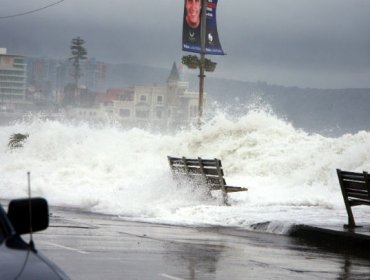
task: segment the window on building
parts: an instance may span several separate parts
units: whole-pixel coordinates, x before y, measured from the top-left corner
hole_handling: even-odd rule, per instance
[[[18,63],[24,63],[24,59],[17,58],[13,60],[15,61],[13,62]]]
[[[11,75],[24,75],[24,71],[22,70],[23,71],[9,70],[0,70],[0,74]]]
[[[137,110],[136,113],[136,117],[139,118],[149,118],[149,111],[145,110],[146,111],[142,110]]]
[[[125,93],[120,95],[119,98],[120,100],[125,101],[132,101],[134,100],[134,96],[133,92],[125,92]]]
[[[17,81],[24,82],[25,78],[24,80],[24,77],[7,76],[0,76],[0,81]]]
[[[156,113],[156,117],[159,119],[163,118],[162,117],[162,111],[161,110],[157,110]]]
[[[128,109],[120,109],[119,114],[121,117],[130,117],[130,110]]]
[[[147,100],[146,95],[141,95],[140,97],[140,101],[145,102]]]
[[[157,96],[157,102],[158,104],[162,104],[163,102],[163,96]]]

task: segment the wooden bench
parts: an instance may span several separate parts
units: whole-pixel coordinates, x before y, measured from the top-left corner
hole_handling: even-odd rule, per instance
[[[175,178],[181,176],[191,181],[193,184],[207,186],[211,190],[222,190],[223,202],[227,205],[227,193],[234,192],[245,191],[249,190],[247,188],[230,186],[225,183],[224,174],[221,162],[221,160],[217,159],[203,159],[199,157],[196,159],[190,159],[183,157],[181,158],[168,156],[168,161]]]
[[[344,171],[337,169],[337,173],[343,197],[348,216],[348,225],[345,225],[345,227],[353,228],[357,226],[356,225],[351,208],[354,206],[363,205],[370,205],[370,175],[366,172],[361,173]]]

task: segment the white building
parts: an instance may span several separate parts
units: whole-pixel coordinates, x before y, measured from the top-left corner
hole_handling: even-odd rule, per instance
[[[188,91],[188,82],[181,81],[176,65],[174,62],[165,86],[159,86],[155,85],[147,86],[133,86],[129,88],[118,97],[118,99],[113,101],[114,115],[116,115],[122,123],[132,126],[148,126],[162,128],[176,128],[189,125],[197,117],[198,99],[198,93]]]
[[[181,81],[175,62],[165,85],[163,86],[154,85],[134,86],[124,89],[114,89],[118,93],[111,100],[98,103],[91,107],[69,107],[67,110],[67,115],[73,118],[96,122],[110,120],[116,120],[125,127],[137,127],[153,129],[174,129],[187,126],[196,120],[198,108],[198,93],[188,91],[189,82]]]
[[[14,111],[15,109],[23,107],[26,102],[26,68],[25,57],[18,55],[13,55],[7,54],[6,48],[0,48],[0,111]]]

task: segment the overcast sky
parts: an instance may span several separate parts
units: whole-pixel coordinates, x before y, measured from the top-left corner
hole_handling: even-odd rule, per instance
[[[217,71],[208,76],[231,78],[248,81],[264,81],[271,83],[292,86],[333,88],[356,87],[370,87],[370,0],[219,0],[217,11],[217,19],[219,35],[226,56],[211,56],[218,64]],[[181,39],[183,8],[184,0],[100,0],[66,0],[60,4],[34,14],[0,20],[0,47],[6,47],[9,53],[57,58],[65,58],[69,56],[69,46],[72,38],[79,36],[85,39],[89,57],[94,57],[98,60],[119,63],[136,63],[170,68],[173,61],[179,62],[182,55],[187,54],[181,51]],[[0,17],[24,12],[50,4],[58,0],[0,0],[1,6]]]

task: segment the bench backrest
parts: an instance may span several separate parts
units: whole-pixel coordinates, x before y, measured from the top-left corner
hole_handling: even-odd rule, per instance
[[[223,189],[226,184],[224,177],[223,178],[224,174],[221,162],[219,159],[204,159],[200,158],[194,159],[172,157],[168,156],[168,160],[171,168],[175,176],[183,176],[191,180],[196,183],[201,184],[207,184],[211,190],[218,190]]]
[[[339,169],[337,169],[338,176],[343,195],[345,197],[349,200],[356,201],[356,204],[361,204],[362,201],[366,204],[370,203],[370,177],[366,172],[362,173],[351,172],[347,171],[342,171]]]

